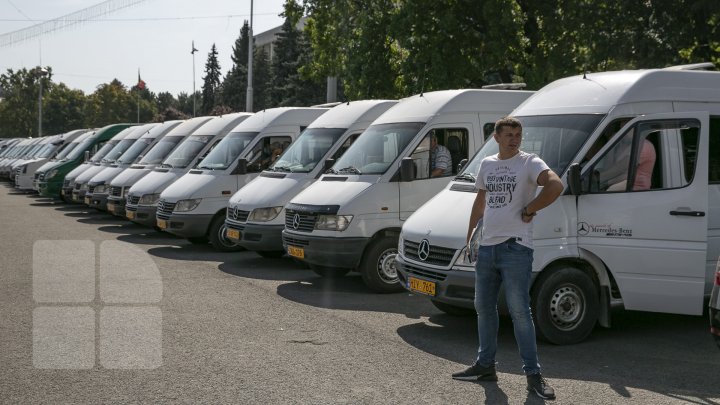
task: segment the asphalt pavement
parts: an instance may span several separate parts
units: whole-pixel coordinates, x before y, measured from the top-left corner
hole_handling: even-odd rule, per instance
[[[449,376],[472,362],[477,347],[474,317],[454,317],[441,313],[425,298],[404,293],[377,295],[365,288],[358,274],[334,280],[323,279],[288,258],[264,259],[252,252],[223,253],[84,207],[15,192],[10,186],[0,185],[0,402],[10,404],[53,403],[261,403],[362,404],[534,404],[545,402],[527,392],[509,318],[501,318],[498,359],[498,383],[453,381]],[[707,316],[685,316],[614,310],[612,329],[597,328],[585,342],[567,347],[538,343],[543,373],[557,392],[557,404],[720,404],[720,354],[709,333]],[[80,269],[90,270],[90,297],[65,300],[47,294],[67,292],[81,280]],[[69,274],[53,262],[55,256],[77,264]]]

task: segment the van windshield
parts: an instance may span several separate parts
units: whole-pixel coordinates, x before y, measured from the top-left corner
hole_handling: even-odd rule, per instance
[[[350,147],[338,160],[332,168],[334,172],[341,173],[364,174],[384,174],[390,166],[418,133],[424,127],[425,123],[419,122],[409,122],[407,123],[398,123],[371,125]]]
[[[575,157],[578,151],[598,125],[605,115],[563,115],[514,117],[521,121],[523,125],[523,135],[521,150],[530,153],[537,154],[556,173],[561,176]],[[462,172],[456,179],[474,182],[482,160],[487,157],[498,153],[498,144],[491,136]]]
[[[179,142],[186,138],[182,136],[168,136],[170,137],[165,137],[161,140],[154,146],[148,152],[141,160],[138,164],[158,164],[164,160],[167,156],[175,147]]]
[[[148,138],[140,138],[134,143],[117,159],[117,163],[122,164],[128,164],[133,162],[140,154],[144,150],[152,143],[154,139]]]
[[[166,158],[162,165],[163,167],[178,168],[186,168],[191,162],[201,151],[216,135],[192,135],[187,138]]]
[[[123,139],[109,152],[107,154],[102,160],[103,163],[112,163],[114,162],[138,140],[136,139]]]
[[[314,169],[328,151],[348,129],[342,128],[307,128],[299,137],[278,159],[270,168],[270,170],[306,173]]]
[[[229,134],[218,143],[213,149],[197,166],[198,169],[221,170],[227,169],[240,155],[241,153],[258,134],[260,132],[235,132]]]
[[[63,148],[62,148],[58,154],[54,159],[57,160],[63,160],[73,149],[79,145],[79,142],[72,142],[68,144]]]
[[[119,141],[116,141],[110,140],[103,145],[93,156],[90,160],[90,162],[97,163],[101,161],[107,153],[108,153],[116,146]]]

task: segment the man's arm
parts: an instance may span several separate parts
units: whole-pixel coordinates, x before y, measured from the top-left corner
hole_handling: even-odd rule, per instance
[[[522,214],[521,213],[523,222],[528,222],[532,221],[534,213],[548,206],[556,200],[563,191],[564,187],[559,177],[553,171],[548,169],[540,173],[537,179],[537,184],[544,187],[539,194],[526,206]]]
[[[478,190],[477,194],[472,207],[470,219],[468,227],[466,241],[469,242],[471,235],[476,226],[479,219],[483,217],[484,213],[485,203],[485,190]]]

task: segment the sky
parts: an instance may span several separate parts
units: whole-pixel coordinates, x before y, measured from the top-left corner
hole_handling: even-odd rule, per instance
[[[195,42],[195,89],[201,90],[205,64],[213,42],[217,48],[221,71],[224,76],[232,66],[231,56],[234,43],[245,20],[250,20],[251,0],[146,0],[139,4],[124,8],[105,16],[13,45],[0,46],[0,74],[10,69],[32,68],[39,65],[52,67],[54,83],[64,82],[70,88],[79,89],[88,94],[93,93],[98,85],[109,82],[116,78],[129,87],[137,83],[138,69],[149,90],[156,93],[167,91],[176,96],[181,92],[193,93],[193,60],[191,44]],[[0,35],[18,30],[102,3],[102,0],[0,0]],[[253,15],[253,31],[255,35],[281,25],[284,0],[254,0]]]

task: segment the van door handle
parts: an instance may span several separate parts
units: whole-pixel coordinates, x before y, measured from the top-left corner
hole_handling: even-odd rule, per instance
[[[704,217],[705,216],[705,212],[699,211],[678,211],[674,210],[669,212],[670,215],[681,216]]]

